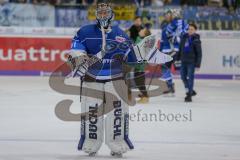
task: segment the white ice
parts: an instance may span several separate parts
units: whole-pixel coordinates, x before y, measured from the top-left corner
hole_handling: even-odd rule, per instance
[[[140,120],[131,121],[130,128],[130,137],[136,148],[124,155],[123,159],[136,160],[236,160],[240,160],[240,81],[197,80],[196,83],[197,96],[193,98],[193,103],[187,104],[183,102],[184,94],[184,90],[180,80],[176,80],[176,97],[166,97],[162,96],[150,99],[150,103],[145,105],[138,105],[130,109],[131,114],[157,113],[159,109],[164,113],[182,114],[192,112],[192,121],[185,122],[151,121],[147,122]],[[58,94],[49,87],[47,77],[0,77],[0,160],[71,160],[94,159],[112,159],[109,155],[109,150],[104,144],[98,155],[92,158],[77,150],[77,146],[80,134],[80,122],[65,122],[60,120],[55,116],[54,109],[56,104],[63,99],[73,99],[74,103],[71,110],[74,114],[80,112],[79,97],[75,96]],[[70,83],[77,84],[77,80]]]

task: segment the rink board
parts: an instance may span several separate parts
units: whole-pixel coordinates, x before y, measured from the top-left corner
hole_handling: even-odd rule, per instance
[[[66,58],[65,56],[71,45],[71,39],[78,29],[72,28],[69,29],[65,28],[24,28],[4,27],[0,27],[0,34],[0,75],[18,75],[41,76],[48,75],[65,62]],[[203,56],[201,69],[197,73],[196,78],[213,79],[239,79],[240,75],[240,32],[224,31],[204,31],[200,32],[202,43]],[[147,69],[150,73],[150,77],[155,71],[154,66]],[[153,33],[160,33],[156,29]]]

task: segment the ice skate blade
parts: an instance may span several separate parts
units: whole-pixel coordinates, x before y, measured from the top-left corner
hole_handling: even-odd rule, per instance
[[[123,157],[122,153],[119,153],[111,152],[111,156],[117,158],[122,158]]]
[[[97,153],[96,152],[92,152],[87,155],[90,157],[95,157]]]
[[[175,94],[169,93],[167,94],[163,94],[163,97],[175,97]]]

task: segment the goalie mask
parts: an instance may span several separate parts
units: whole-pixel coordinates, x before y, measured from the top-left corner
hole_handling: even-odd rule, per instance
[[[97,6],[96,12],[95,15],[96,13],[96,18],[99,26],[104,27],[102,28],[106,29],[110,26],[111,22],[113,19],[114,15],[112,10],[110,6],[108,5],[110,4],[104,3],[99,3]]]

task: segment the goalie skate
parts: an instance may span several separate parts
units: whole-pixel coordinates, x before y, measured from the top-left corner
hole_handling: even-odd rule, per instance
[[[98,152],[92,152],[88,154],[90,158],[91,157],[95,157],[97,153]]]
[[[118,158],[122,158],[123,157],[122,153],[117,153],[112,151],[111,154],[112,157]]]

